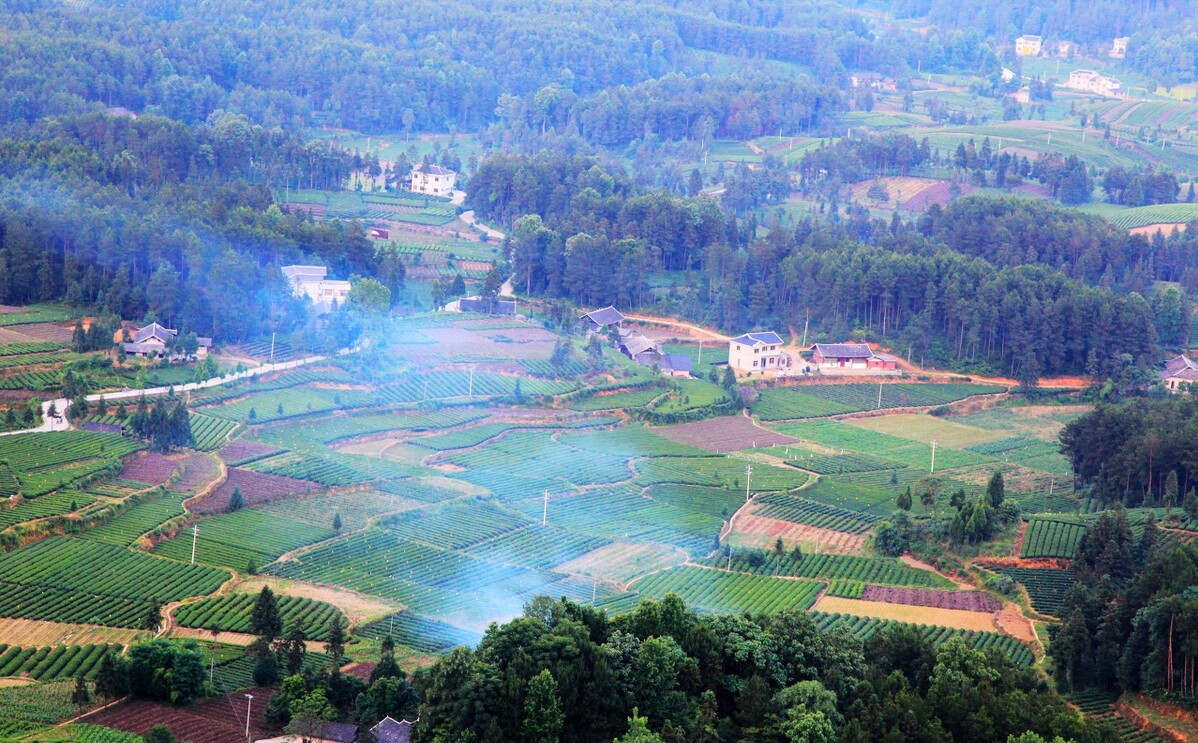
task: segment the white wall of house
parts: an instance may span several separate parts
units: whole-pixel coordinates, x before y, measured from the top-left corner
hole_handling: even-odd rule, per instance
[[[734,370],[748,372],[773,370],[786,368],[789,357],[781,350],[781,346],[775,345],[745,345],[732,341],[729,347],[729,364]]]

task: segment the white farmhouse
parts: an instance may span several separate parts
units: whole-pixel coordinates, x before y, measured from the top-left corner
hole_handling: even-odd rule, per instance
[[[773,332],[745,333],[729,341],[729,364],[734,370],[746,373],[784,370],[790,366],[790,356],[783,349],[784,342],[779,335]]]
[[[423,164],[413,170],[410,182],[410,190],[414,192],[429,195],[447,197],[451,196],[456,182],[456,173],[446,168],[430,164]]]
[[[335,304],[340,307],[346,303],[351,286],[349,281],[327,279],[327,268],[323,266],[303,265],[282,266],[282,272],[291,286],[293,294],[298,297],[309,297],[320,312],[329,312]]]
[[[1017,56],[1036,56],[1041,53],[1042,43],[1042,37],[1037,35],[1030,35],[1026,34],[1019,37],[1015,40],[1015,52]]]
[[[1071,89],[1094,93],[1106,97],[1122,97],[1124,93],[1120,81],[1114,78],[1106,77],[1093,70],[1079,69],[1071,72],[1068,80],[1064,86]]]

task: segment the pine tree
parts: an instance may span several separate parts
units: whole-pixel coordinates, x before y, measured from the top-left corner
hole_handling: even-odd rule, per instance
[[[909,511],[912,506],[912,496],[911,487],[908,485],[904,492],[899,495],[896,502],[897,508],[904,511]]]
[[[339,513],[335,513],[332,523],[332,528],[336,531],[340,531],[342,527],[342,521]]]
[[[95,691],[97,695],[107,699],[114,699],[127,695],[129,686],[128,671],[124,659],[112,652],[107,652],[102,658],[95,679]]]
[[[234,486],[227,509],[228,512],[234,512],[240,510],[244,507],[244,497],[238,486]]]
[[[282,630],[282,622],[276,598],[269,586],[264,586],[258,594],[250,616],[249,631],[254,634],[264,639],[269,643],[279,636]]]
[[[404,678],[405,676],[394,656],[394,641],[389,634],[383,640],[380,647],[380,659],[377,665],[371,672],[369,680],[371,684],[381,678]]]
[[[288,632],[282,643],[281,651],[285,659],[288,675],[295,675],[300,673],[302,669],[307,650],[307,644],[306,624],[301,617],[294,624]]]
[[[997,509],[1001,506],[1005,498],[1005,483],[1001,471],[995,471],[989,481],[987,489],[987,497],[990,507]]]
[[[328,635],[325,645],[326,653],[333,657],[334,666],[338,665],[341,658],[344,654],[344,650],[346,642],[345,628],[341,616],[337,613],[330,621]]]
[[[160,602],[155,598],[151,598],[149,605],[146,612],[143,616],[140,627],[141,629],[153,632],[157,632],[158,628],[162,626],[162,610]]]

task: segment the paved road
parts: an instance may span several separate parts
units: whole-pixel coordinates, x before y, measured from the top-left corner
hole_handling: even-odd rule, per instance
[[[107,402],[136,399],[142,396],[150,397],[168,394],[172,388],[176,393],[209,388],[223,385],[262,374],[291,369],[325,360],[326,356],[312,356],[292,361],[263,365],[241,372],[176,386],[164,386],[144,389],[121,391],[88,395],[86,399],[90,402],[97,402],[102,398]],[[66,430],[71,428],[71,424],[62,417],[70,403],[66,398],[59,398],[42,403],[43,423],[35,428],[0,433],[0,436],[18,435],[27,433]],[[49,412],[52,405],[58,416],[50,417]]]
[[[484,224],[477,222],[474,211],[470,210],[463,212],[460,216],[461,220],[467,224],[481,231],[489,237],[487,238],[501,241],[505,238],[505,234]]]

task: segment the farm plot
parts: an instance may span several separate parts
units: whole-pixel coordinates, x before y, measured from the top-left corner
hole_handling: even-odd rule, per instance
[[[35,684],[0,688],[0,720],[5,721],[48,724],[54,724],[73,716],[77,713],[77,707],[69,700],[75,684],[71,681],[64,680],[46,684]]]
[[[782,493],[772,493],[761,496],[757,499],[758,507],[754,509],[754,513],[759,516],[855,534],[865,533],[876,523],[877,517],[860,511],[824,504],[794,495]]]
[[[456,647],[464,646],[473,647],[481,639],[481,635],[460,628],[450,624],[430,619],[411,612],[404,611],[384,617],[370,624],[356,629],[354,634],[365,638],[380,641],[389,635],[398,644],[403,645],[419,652],[434,654],[443,654]]]
[[[380,387],[373,396],[376,400],[389,404],[414,403],[429,400],[443,400],[459,398],[469,398],[472,389],[474,398],[509,397],[515,394],[517,381],[519,381],[522,394],[529,397],[559,395],[578,389],[580,385],[577,381],[558,381],[485,373],[474,373],[472,388],[469,373],[461,371],[441,371],[434,374],[423,374],[413,375],[402,381]]]
[[[635,461],[634,465],[638,473],[636,481],[646,485],[667,483],[734,488],[738,489],[744,486],[746,474],[746,461],[720,456],[702,457],[660,457]],[[808,481],[809,476],[796,470],[786,469],[754,462],[750,486],[754,492],[785,491],[802,486]]]
[[[371,395],[363,390],[328,389],[306,385],[301,385],[283,389],[252,391],[243,399],[202,409],[205,415],[236,423],[259,424],[336,410],[366,407],[372,403]]]
[[[240,440],[232,442],[219,450],[218,455],[223,462],[231,467],[241,465],[276,454],[280,452],[278,448],[267,444],[249,441]]]
[[[1077,582],[1071,571],[1066,570],[1021,568],[1017,567],[985,565],[985,569],[1008,577],[1024,585],[1027,590],[1033,607],[1037,612],[1060,618],[1066,592]]]
[[[727,363],[728,359],[728,344],[717,344],[713,346],[704,346],[700,355],[700,346],[696,343],[667,343],[662,346],[664,353],[672,355],[682,355],[690,357],[696,374],[705,376],[708,369],[713,365]]]
[[[935,648],[952,638],[960,636],[971,648],[987,650],[992,648],[1004,653],[1019,667],[1028,668],[1034,660],[1033,652],[1015,638],[990,631],[979,631],[915,622],[902,622],[853,614],[831,613],[816,611],[813,615],[819,628],[827,632],[841,627],[854,636],[864,640],[895,625],[910,624],[918,628],[922,634]]]
[[[867,601],[872,601],[957,610],[993,613],[1002,609],[1001,603],[987,594],[977,591],[960,591],[932,590],[920,588],[897,588],[892,586],[866,585],[860,598]],[[930,575],[929,571],[917,571]]]
[[[304,450],[305,451],[284,452],[247,463],[243,469],[266,474],[280,476],[299,481],[308,481],[331,487],[357,484],[383,479],[392,479],[417,473],[417,468],[383,459],[328,451]]]
[[[495,562],[533,568],[551,568],[573,560],[584,554],[613,544],[610,540],[575,533],[552,526],[536,524],[505,533],[492,539],[475,544],[466,550],[470,554]]]
[[[768,447],[795,443],[795,439],[784,434],[758,427],[750,419],[737,415],[716,418],[654,429],[654,433],[670,440],[709,451],[718,452],[725,452],[762,447]]]
[[[834,421],[812,421],[803,423],[779,426],[778,430],[798,438],[803,442],[825,447],[832,453],[852,452],[886,459],[917,470],[928,471],[931,463],[931,451],[930,446],[918,441],[866,429],[848,422]],[[945,448],[937,449],[936,462],[938,471],[985,463],[994,459],[968,450]]]
[[[64,490],[56,493],[21,502],[14,506],[0,510],[0,530],[6,529],[16,524],[43,518],[67,514],[86,507],[97,500],[94,496],[81,492]]]
[[[227,571],[195,565],[182,565],[98,542],[58,537],[53,537],[0,556],[0,616],[95,624],[123,627],[136,626],[143,614],[149,596],[164,603],[214,592],[229,576]]]
[[[392,532],[370,529],[329,542],[294,558],[271,566],[269,572],[282,578],[335,585],[401,602],[415,612],[484,626],[488,619],[519,614],[525,597],[542,593],[558,596],[564,576],[546,571],[501,565],[459,553],[397,538]]]
[[[327,444],[342,440],[390,431],[419,432],[447,429],[473,422],[485,418],[488,414],[483,410],[465,408],[415,413],[393,413],[366,415],[353,413],[334,417],[298,427],[316,441]],[[295,431],[297,427],[289,427],[289,432]]]
[[[433,546],[451,549],[460,549],[529,526],[531,522],[516,513],[489,503],[449,504],[435,511],[410,511],[387,518],[386,527],[402,538],[421,542]]]
[[[809,609],[824,586],[819,582],[740,574],[689,566],[681,566],[648,576],[633,582],[633,589],[648,597],[661,598],[670,593],[678,594],[689,606],[716,613],[773,613],[786,609]]]
[[[251,564],[257,567],[266,565],[287,552],[335,536],[333,529],[272,517],[254,510],[244,510],[199,521],[196,539],[196,562],[244,570]],[[189,562],[194,533],[191,529],[184,529],[175,537],[156,546],[152,553]]]
[[[245,633],[249,631],[251,614],[256,598],[254,594],[236,593],[181,606],[175,613],[177,623],[184,627]],[[312,599],[281,594],[277,596],[278,607],[284,628],[284,632],[302,622],[309,640],[322,642],[328,639],[329,626],[334,618],[342,616],[340,611],[330,604]]]
[[[827,595],[823,595],[814,605],[814,611],[854,615],[910,623],[925,623],[938,626],[977,631],[991,631],[996,630],[995,615],[991,613],[890,603]]]
[[[840,454],[824,454],[796,447],[775,447],[767,451],[768,454],[782,458],[787,465],[824,475],[832,475],[861,472],[872,472],[882,470],[893,470],[905,467],[902,463],[865,454],[854,453]]]
[[[61,343],[53,341],[26,341],[6,342],[0,341],[0,357],[18,356],[51,352],[58,351],[65,347]]]
[[[311,492],[316,488],[315,483],[288,477],[261,473],[239,468],[229,468],[226,480],[214,491],[198,503],[191,505],[191,511],[198,513],[218,513],[226,511],[234,488],[239,488],[246,506],[283,499],[289,496]]]
[[[667,393],[665,389],[654,386],[645,388],[599,394],[586,397],[571,402],[567,405],[571,410],[584,411],[595,411],[640,408],[646,407],[656,399]]]
[[[28,497],[42,495],[100,470],[116,459],[142,448],[141,443],[113,434],[73,430],[58,432],[42,432],[0,438],[0,457],[21,484],[21,492]]]
[[[743,503],[743,493],[737,492],[722,488],[669,484],[663,484],[649,487],[644,495],[656,502],[685,510],[704,514],[725,519],[739,508]]]
[[[183,515],[184,511],[183,505],[184,495],[173,493],[153,500],[135,505],[117,516],[110,522],[88,530],[79,536],[83,539],[104,542],[123,547],[131,546],[143,536],[154,531],[165,522]]]
[[[119,479],[152,485],[159,485],[165,483],[179,466],[177,462],[160,454],[145,453],[129,459],[125,464],[118,476]]]
[[[638,576],[679,565],[686,559],[686,555],[677,549],[665,545],[643,542],[615,542],[610,545],[558,566],[557,571],[569,574],[595,577],[599,579],[624,583]]]
[[[770,575],[833,580],[846,580],[894,586],[912,586],[928,588],[950,588],[952,584],[935,573],[910,567],[894,558],[808,553],[798,558],[784,553],[780,560],[759,550],[733,550],[729,558],[720,556],[710,557],[698,562],[704,566],[757,575]]]
[[[413,498],[374,491],[361,491],[341,494],[273,502],[257,507],[258,512],[272,516],[320,527],[330,527],[335,516],[340,517],[343,531],[354,531],[365,527],[372,519],[426,505],[420,501]],[[420,486],[412,484],[414,489]]]
[[[676,546],[696,554],[703,554],[710,550],[723,522],[722,518],[642,496],[640,487],[633,485],[618,485],[549,498],[548,519],[552,525],[584,534],[612,538],[625,538],[643,542],[653,542]],[[530,520],[540,520],[543,510],[542,498],[532,497],[512,504]]]
[[[795,386],[769,388],[761,392],[758,402],[753,405],[753,413],[762,420],[771,421],[820,417],[868,410],[939,405],[977,395],[1001,392],[1004,388],[994,386],[963,383],[933,384],[907,383],[881,384],[882,397],[880,406],[878,402],[879,385],[869,384],[807,384]]]
[[[1070,559],[1075,556],[1078,545],[1086,530],[1086,525],[1080,518],[1064,515],[1042,515],[1030,517],[1028,526],[1020,552],[1020,558],[1055,558]]]
[[[761,516],[756,511],[758,507],[755,503],[748,511],[739,513],[733,521],[732,530],[727,536],[727,544],[736,547],[748,547],[760,549],[772,549],[780,537],[787,548],[798,545],[806,552],[845,554],[858,554],[863,551],[867,535],[843,532]]]
[[[850,425],[882,433],[925,443],[936,441],[943,446],[955,448],[966,448],[995,441],[1003,436],[1000,432],[968,426],[958,422],[924,414],[896,414],[857,419],[849,421]]]
[[[664,414],[681,413],[706,408],[715,405],[722,405],[729,402],[729,397],[723,388],[704,379],[694,379],[684,378],[675,380],[674,384],[678,387],[677,391],[663,402],[659,400],[655,410]]]
[[[145,735],[154,725],[162,724],[168,726],[180,740],[196,743],[228,743],[245,739],[246,721],[244,715],[239,719],[229,711],[245,706],[245,696],[240,692],[200,701],[186,708],[176,708],[144,700],[129,700],[93,713],[81,719],[84,723],[108,727],[141,736]],[[249,730],[253,741],[269,737],[275,729],[264,719],[267,704],[253,704]],[[72,684],[68,682],[59,682],[65,690],[64,698],[68,709],[59,719],[64,719],[75,712],[69,701]],[[244,689],[254,695],[256,701],[270,699],[271,688],[251,688]]]
[[[181,461],[183,473],[179,480],[171,484],[171,490],[175,492],[192,494],[213,482],[221,475],[219,464],[214,456],[202,454],[191,454],[184,457]]]
[[[1130,229],[1159,224],[1183,224],[1198,220],[1198,205],[1189,203],[1172,203],[1132,208],[1121,210],[1107,217],[1108,221],[1121,228]]]

